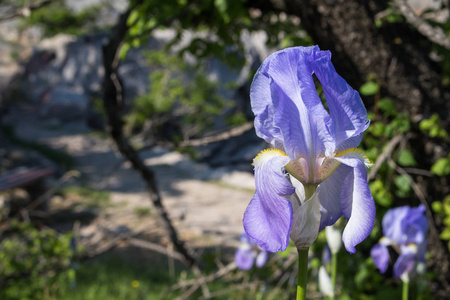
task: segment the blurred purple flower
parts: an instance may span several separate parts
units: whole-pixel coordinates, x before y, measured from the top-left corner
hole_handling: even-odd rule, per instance
[[[343,234],[342,239],[348,252],[352,253],[356,251],[355,246],[364,240],[372,230],[375,218],[375,206],[367,182],[367,167],[370,163],[366,157],[356,149],[362,139],[362,135],[369,125],[366,110],[358,93],[349,86],[344,79],[337,74],[331,62],[331,53],[315,46],[289,48],[277,52],[269,56],[257,71],[252,84],[250,93],[252,109],[255,115],[255,128],[257,135],[272,145],[274,149],[263,150],[254,160],[256,192],[244,215],[244,227],[248,235],[255,240],[258,245],[270,252],[285,251],[290,237],[298,248],[307,248],[314,242],[320,229],[333,224],[343,215],[349,219]],[[316,91],[313,75],[320,81],[327,103],[328,111],[324,106]]]
[[[234,259],[239,269],[244,270],[248,270],[255,264],[257,268],[261,268],[266,263],[268,256],[268,252],[260,248],[246,233],[242,233],[240,237],[241,245],[236,251]]]
[[[425,255],[427,247],[426,234],[428,227],[428,222],[424,213],[426,209],[423,205],[413,208],[406,206],[398,207],[388,211],[383,218],[382,223],[384,237],[371,249],[371,255],[375,264],[382,274],[386,272],[390,258],[387,246],[391,246],[400,253],[394,265],[394,277],[397,278],[412,271],[418,262],[425,262]]]

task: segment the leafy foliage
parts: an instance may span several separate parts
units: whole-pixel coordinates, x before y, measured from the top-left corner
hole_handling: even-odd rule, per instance
[[[155,136],[162,141],[167,140],[175,142],[189,139],[213,127],[219,115],[223,114],[225,110],[231,106],[231,102],[227,101],[220,95],[218,82],[210,81],[202,71],[189,66],[179,57],[174,55],[167,55],[162,51],[148,52],[148,59],[151,65],[157,68],[149,77],[149,91],[135,99],[131,111],[126,117],[126,127],[129,134],[138,131],[144,127],[147,128],[146,136]]]
[[[102,7],[100,5],[92,6],[84,10],[79,13],[75,13],[65,5],[65,1],[54,1],[54,2],[43,8],[37,10],[32,13],[29,18],[23,20],[23,27],[26,27],[34,25],[38,25],[43,31],[44,37],[50,37],[62,32],[68,34],[79,35],[88,33],[91,30],[96,27],[95,22],[98,16],[99,11]]]
[[[151,0],[147,1],[135,0],[130,3],[134,8],[129,17],[128,22],[130,29],[121,52],[122,59],[131,47],[137,47],[146,43],[154,28],[169,28],[174,29],[176,33],[166,46],[167,50],[177,44],[181,48],[178,55],[192,54],[200,63],[202,59],[209,57],[215,57],[226,63],[236,67],[244,64],[244,51],[246,42],[243,38],[243,34],[247,35],[252,32],[263,31],[268,35],[267,44],[271,46],[282,47],[305,45],[311,45],[311,39],[301,27],[299,19],[285,14],[271,11],[265,12],[255,9],[249,9],[247,0],[207,0],[195,1],[177,0],[159,1]],[[187,31],[194,31],[197,35],[187,43],[180,43]]]
[[[440,238],[444,240],[448,240],[448,247],[450,251],[450,195],[448,195],[441,201],[436,201],[432,203],[432,207],[433,211],[437,213],[442,219],[442,223],[444,224],[444,230],[440,233]]]
[[[60,284],[64,283],[68,284],[73,278],[73,270],[71,270],[71,263],[74,256],[74,250],[71,246],[72,237],[71,234],[59,234],[55,231],[51,229],[47,229],[39,230],[28,223],[13,221],[0,243],[0,281],[2,284],[2,299],[43,299],[50,295],[54,295],[57,291]]]
[[[437,114],[433,114],[429,119],[425,119],[421,121],[419,126],[421,130],[427,133],[430,137],[437,138],[441,138],[445,140],[448,140],[448,134],[445,130],[440,124],[440,119],[438,115]]]

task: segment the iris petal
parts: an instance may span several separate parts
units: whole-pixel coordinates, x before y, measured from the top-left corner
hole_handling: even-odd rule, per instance
[[[256,193],[247,208],[244,214],[244,228],[246,232],[259,246],[268,251],[272,252],[276,252],[280,250],[285,250],[289,242],[289,234],[291,227],[293,217],[291,203],[284,197],[294,193],[295,189],[287,179],[283,173],[283,168],[290,159],[286,156],[279,156],[258,161],[258,165],[255,161],[255,173]]]
[[[402,247],[401,253],[394,265],[394,277],[397,278],[401,277],[403,274],[411,272],[415,265],[416,261],[416,254],[414,250],[410,247],[405,246],[407,247]]]
[[[283,145],[283,137],[279,128],[274,126],[274,110],[270,93],[270,78],[265,73],[269,60],[265,60],[258,70],[253,80],[250,93],[251,103],[252,109],[255,115],[255,128],[256,134],[270,144],[278,148],[278,147]]]
[[[317,94],[310,66],[318,56],[328,55],[327,51],[322,51],[317,47],[305,47],[288,48],[273,54],[267,58],[259,69],[253,81],[250,94],[253,112],[256,114],[255,127],[258,135],[273,145],[278,147],[277,143],[282,143],[287,153],[292,159],[296,159],[300,156],[314,158],[323,154],[331,154],[334,149],[334,140],[330,133],[331,118],[323,106]]]
[[[256,258],[256,262],[255,263],[256,267],[261,268],[267,262],[268,256],[268,252],[264,250],[262,250],[258,255]]]
[[[347,83],[336,71],[331,62],[331,54],[327,56],[323,56],[316,60],[312,68],[322,85],[329,109],[333,124],[337,149],[342,149],[341,144],[347,141],[346,147],[355,147],[359,145],[361,133],[367,128],[367,112],[357,91],[351,88]]]
[[[255,254],[250,247],[239,247],[236,252],[234,259],[236,264],[239,269],[244,270],[249,270],[253,265],[255,258]]]
[[[309,248],[317,238],[319,232],[320,220],[320,210],[319,195],[317,191],[310,199],[300,201],[295,194],[290,197],[293,210],[293,217],[292,228],[290,233],[290,237],[298,249]],[[304,191],[303,196],[304,198]]]
[[[386,272],[390,258],[388,249],[385,245],[378,243],[371,250],[371,256],[373,260],[374,263],[383,275]]]
[[[345,217],[349,219],[343,233],[343,242],[348,252],[352,253],[356,252],[355,246],[363,241],[370,233],[374,225],[375,219],[375,205],[369,188],[367,182],[367,171],[363,162],[357,158],[349,157],[336,157],[335,159],[348,166],[353,168],[351,172],[349,172],[344,180],[341,192],[341,199],[340,204]]]
[[[320,229],[322,229],[326,226],[332,225],[343,215],[340,203],[340,199],[341,191],[343,184],[344,180],[348,174],[352,171],[352,168],[341,164],[327,179],[318,186],[320,204],[321,220]]]
[[[384,235],[398,244],[402,244],[403,236],[402,220],[406,217],[409,211],[409,206],[401,206],[403,207],[398,207],[394,209],[389,210],[384,216],[382,220],[382,226]]]
[[[402,222],[402,227],[404,235],[405,241],[403,242],[408,243],[421,244],[426,241],[426,232],[428,228],[428,222],[426,217],[424,213],[426,209],[424,205],[419,206],[414,208],[410,208],[408,212],[407,217]]]
[[[283,133],[286,150],[289,156],[295,159],[299,156],[314,158],[325,153],[326,143],[330,151],[334,147],[334,141],[328,132],[327,124],[331,124],[331,119],[321,102],[315,87],[309,62],[314,60],[316,56],[320,56],[327,53],[321,51],[317,46],[305,48],[300,47],[292,48],[288,48],[281,51],[271,60],[268,71],[273,80],[271,87],[273,103],[276,108],[284,108],[276,110],[276,116],[275,121]]]

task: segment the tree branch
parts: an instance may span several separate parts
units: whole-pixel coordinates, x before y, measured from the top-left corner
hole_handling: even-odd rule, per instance
[[[400,12],[404,16],[408,23],[415,27],[420,33],[426,37],[431,41],[449,50],[450,50],[450,37],[446,35],[442,29],[437,27],[432,26],[424,20],[415,14],[411,7],[407,4],[405,0],[393,0],[396,7]]]
[[[55,0],[45,0],[33,3],[26,5],[21,8],[19,8],[13,12],[7,15],[1,16],[0,17],[0,22],[16,18],[17,17],[29,17],[32,11],[43,7],[53,2]]]

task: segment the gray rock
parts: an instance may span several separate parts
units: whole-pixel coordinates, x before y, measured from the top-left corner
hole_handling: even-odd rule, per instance
[[[53,120],[58,120],[62,122],[66,122],[85,119],[88,106],[88,100],[84,94],[75,91],[69,88],[60,87],[56,87],[44,95],[45,100],[45,104],[41,105],[39,109],[39,115],[41,118]]]

